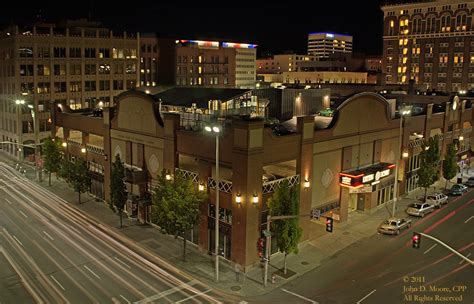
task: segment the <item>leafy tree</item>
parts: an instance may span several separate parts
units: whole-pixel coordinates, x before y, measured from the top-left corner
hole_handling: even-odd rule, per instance
[[[196,191],[195,187],[191,181],[187,179],[179,173],[175,174],[173,180],[167,180],[166,175],[170,173],[164,169],[158,177],[158,182],[153,191],[152,204],[152,211],[150,217],[152,222],[158,225],[163,233],[173,235],[177,238],[179,236],[183,237],[183,260],[186,261],[186,232],[191,231],[199,221],[200,212],[199,209],[200,204],[205,200],[205,195],[200,192]]]
[[[61,143],[60,139],[56,136],[53,140],[50,136],[43,141],[43,150],[42,148],[43,153],[44,167],[48,173],[49,177],[49,181],[48,183],[51,187],[51,173],[56,173],[60,170],[61,166],[61,155],[60,151]]]
[[[302,234],[302,229],[299,225],[298,217],[287,219],[274,221],[272,225],[276,240],[278,249],[280,252],[284,253],[284,273],[286,276],[287,270],[287,266],[286,259],[288,254],[293,253],[298,254],[298,244]],[[299,194],[297,186],[290,186],[288,181],[283,181],[272,196],[267,202],[271,216],[290,215],[299,215]]]
[[[453,143],[452,143],[447,146],[447,152],[445,156],[445,158],[443,162],[443,176],[446,180],[445,189],[447,188],[448,181],[455,177],[458,171],[458,167],[456,161],[456,152],[455,147]]]
[[[74,164],[74,169],[75,173],[73,176],[72,185],[75,191],[78,192],[79,199],[79,203],[81,203],[81,193],[85,193],[90,187],[91,185],[91,181],[89,171],[87,164],[87,163],[84,159],[80,158],[77,158]]]
[[[118,153],[115,158],[115,162],[113,164],[111,174],[111,183],[110,187],[111,187],[110,193],[111,199],[111,205],[115,207],[119,213],[120,219],[120,228],[122,228],[122,218],[123,212],[127,198],[127,190],[124,181],[124,166],[123,164]]]
[[[72,179],[72,175],[74,174],[74,166],[73,162],[69,161],[68,159],[64,158],[61,163],[60,168],[58,172],[59,173],[59,177],[63,178],[69,185]]]
[[[438,136],[434,136],[436,137],[431,137],[428,141],[428,145],[422,145],[422,151],[420,154],[420,168],[418,171],[418,175],[419,179],[418,182],[420,186],[425,188],[424,200],[426,200],[427,191],[430,186],[438,179],[439,175],[440,152],[439,151]]]

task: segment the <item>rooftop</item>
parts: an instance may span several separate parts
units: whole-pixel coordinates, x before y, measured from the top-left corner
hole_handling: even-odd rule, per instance
[[[162,104],[169,105],[188,107],[190,107],[194,102],[198,108],[208,108],[208,102],[214,100],[218,100],[223,102],[237,98],[252,90],[242,89],[218,88],[206,88],[184,87],[176,87],[154,95],[155,99],[161,100]]]

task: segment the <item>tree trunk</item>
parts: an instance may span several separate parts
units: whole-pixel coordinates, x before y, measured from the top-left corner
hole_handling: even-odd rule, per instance
[[[79,204],[81,204],[81,193],[79,190],[78,194]]]
[[[447,189],[448,181],[446,178],[445,189],[446,190]]]
[[[428,188],[426,187],[425,186],[424,200],[424,202],[426,202],[427,192]]]
[[[49,186],[51,186],[51,172],[49,172]]]
[[[122,218],[123,210],[119,210],[120,224],[120,228],[122,228]]]
[[[185,233],[183,233],[183,261],[186,262],[186,249],[187,239],[186,241]]]
[[[283,272],[285,276],[287,273],[287,265],[286,261],[287,255],[285,252],[284,259],[284,270]]]

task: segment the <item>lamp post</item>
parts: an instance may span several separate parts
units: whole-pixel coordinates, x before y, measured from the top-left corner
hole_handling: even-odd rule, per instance
[[[219,135],[221,131],[220,127],[216,125],[217,126],[206,126],[204,131],[214,133],[216,140],[216,148],[215,152],[216,164],[216,173],[215,177],[216,183],[216,189],[215,212],[215,281],[218,282],[219,280]]]
[[[398,173],[401,155],[402,155],[401,148],[402,150],[403,130],[403,118],[405,115],[409,115],[411,112],[411,106],[407,106],[402,108],[399,110],[400,117],[399,134],[399,142],[396,159],[397,161],[395,168],[394,197],[392,213],[392,217],[395,217],[396,203],[398,199]]]

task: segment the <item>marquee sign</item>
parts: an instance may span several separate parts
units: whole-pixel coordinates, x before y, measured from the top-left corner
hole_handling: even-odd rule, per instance
[[[358,170],[354,174],[341,172],[340,174],[340,185],[345,187],[356,188],[360,188],[369,185],[374,185],[380,182],[380,178],[381,179],[391,174],[391,169],[395,168],[395,164],[379,164],[370,167]]]

